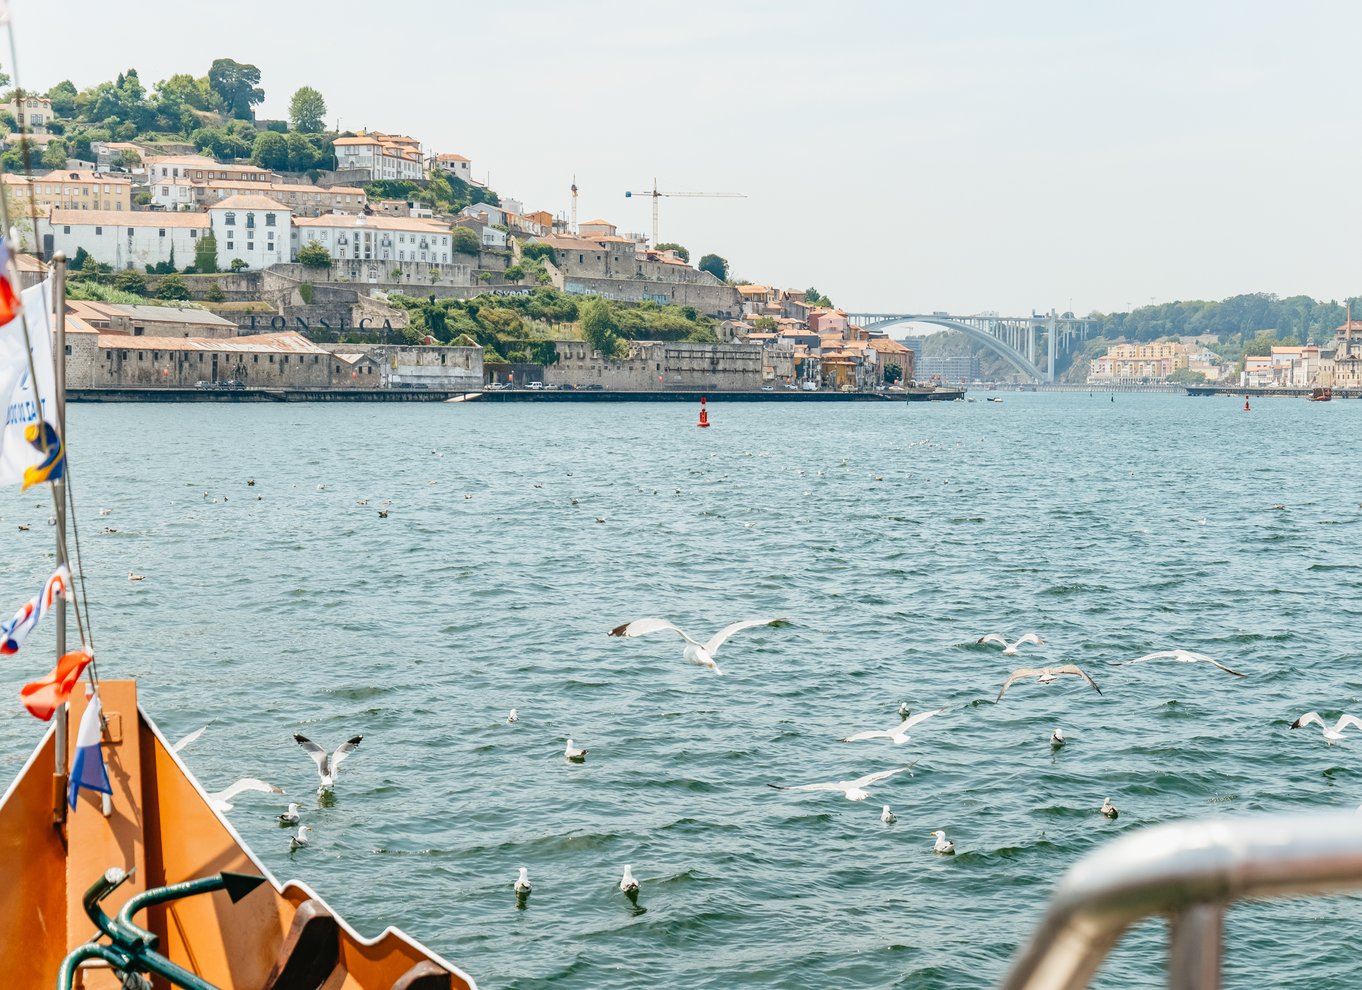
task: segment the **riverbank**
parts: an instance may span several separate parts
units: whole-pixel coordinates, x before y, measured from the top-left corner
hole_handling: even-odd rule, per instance
[[[811,392],[781,388],[773,391],[633,390],[554,390],[505,389],[501,390],[270,388],[203,389],[193,388],[70,388],[67,401],[100,403],[259,402],[443,402],[449,401],[583,403],[606,402],[698,402],[702,397],[711,402],[792,402],[799,403],[917,401],[946,401],[964,398],[964,389],[911,389],[894,393],[821,391]]]
[[[1187,394],[1195,397],[1222,396],[1281,398],[1307,398],[1315,391],[1315,387],[1272,387],[1198,386],[1193,385],[1186,388]],[[1352,388],[1332,388],[1332,399],[1355,399],[1362,398],[1362,389]]]

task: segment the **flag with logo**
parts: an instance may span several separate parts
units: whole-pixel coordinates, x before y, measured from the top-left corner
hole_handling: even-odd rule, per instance
[[[0,325],[0,401],[4,404],[5,420],[0,433],[0,485],[19,484],[23,487],[61,477],[64,466],[64,454],[56,426],[56,394],[51,338],[51,282],[45,280],[21,293],[23,315]]]
[[[83,788],[105,794],[112,793],[101,749],[101,706],[97,693],[90,699],[79,726],[70,776],[68,802],[72,810],[76,808],[78,791]]]

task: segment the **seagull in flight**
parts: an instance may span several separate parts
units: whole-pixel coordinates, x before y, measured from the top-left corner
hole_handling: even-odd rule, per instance
[[[1020,668],[1014,671],[1003,685],[995,702],[1000,701],[1010,686],[1016,681],[1035,676],[1041,684],[1047,684],[1057,679],[1059,675],[1071,674],[1083,678],[1098,694],[1102,693],[1095,681],[1074,663],[1056,667],[1032,668]]]
[[[920,713],[897,723],[885,730],[868,730],[840,739],[841,743],[880,738],[889,738],[897,745],[902,745],[908,741],[908,730],[920,723],[934,716],[946,712],[947,707]]]
[[[195,742],[205,733],[209,725],[205,725],[181,738],[171,746],[172,751],[179,753]]]
[[[723,628],[703,645],[680,628],[665,620],[653,618],[645,618],[621,625],[611,630],[607,635],[618,637],[629,637],[640,636],[659,631],[672,631],[682,637],[687,644],[683,652],[684,658],[692,663],[709,668],[717,674],[722,674],[714,660],[714,656],[725,641],[735,633],[744,629],[772,625],[786,620],[779,618],[747,620],[734,623]]]
[[[209,802],[215,810],[221,813],[232,812],[234,805],[230,802],[239,795],[246,792],[253,791],[278,794],[285,793],[282,789],[255,778],[242,778],[223,790],[208,794]]]
[[[358,735],[341,744],[334,752],[329,753],[306,737],[300,734],[295,734],[294,739],[316,763],[320,777],[319,794],[332,790],[340,763],[357,748],[363,737]]]
[[[1245,677],[1245,674],[1231,669],[1208,656],[1200,653],[1179,649],[1154,652],[1128,661],[1124,661],[1122,665],[1127,665],[1151,660],[1170,659],[1183,663],[1206,662],[1236,677]]]
[[[847,800],[858,801],[864,800],[869,796],[868,787],[903,772],[910,771],[915,762],[909,765],[866,775],[855,780],[790,786],[771,784],[767,785],[779,790],[834,792],[841,793]]]
[[[1009,643],[1002,634],[992,633],[979,638],[976,642],[980,644],[987,643],[995,643],[1002,646],[1004,655],[1015,655],[1019,646],[1027,644],[1044,645],[1043,641],[1036,633],[1027,633],[1014,642]]]
[[[1322,719],[1317,712],[1311,711],[1299,717],[1289,728],[1294,729],[1300,728],[1310,724],[1317,724],[1322,728],[1324,738],[1329,745],[1341,739],[1343,730],[1350,725],[1362,729],[1362,720],[1356,716],[1343,714],[1331,728]]]

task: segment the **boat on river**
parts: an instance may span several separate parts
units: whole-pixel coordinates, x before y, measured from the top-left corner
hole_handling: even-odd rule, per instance
[[[1309,401],[1322,401],[1326,402],[1332,400],[1332,388],[1328,387],[1316,387],[1308,397]]]
[[[370,939],[356,931],[304,882],[277,880],[213,804],[204,789],[141,705],[135,681],[97,678],[89,664],[89,684],[75,686],[66,708],[58,704],[50,727],[0,799],[0,979],[3,987],[113,990],[170,986],[209,990],[473,990],[474,980],[418,941],[391,926]],[[95,747],[103,758],[109,794],[81,788],[68,805],[69,778],[82,776],[69,756],[83,747]],[[65,480],[50,480],[57,516],[59,570],[65,563]],[[64,435],[64,373],[58,356],[56,375],[57,436]],[[65,652],[66,600],[55,598],[58,656]],[[53,265],[55,312],[64,314],[63,261]],[[84,713],[97,697],[103,717],[88,720],[92,739],[81,732]],[[64,355],[64,319],[57,316],[53,354]]]

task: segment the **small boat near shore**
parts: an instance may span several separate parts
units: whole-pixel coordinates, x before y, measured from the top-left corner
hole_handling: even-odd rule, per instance
[[[1332,388],[1328,387],[1316,387],[1308,397],[1308,401],[1323,402],[1332,401]]]

